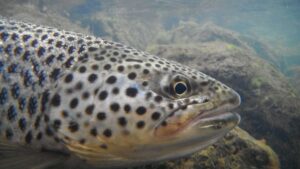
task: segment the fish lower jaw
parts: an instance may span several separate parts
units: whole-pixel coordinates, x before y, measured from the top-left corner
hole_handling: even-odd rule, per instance
[[[197,125],[198,129],[199,127],[206,128],[216,128],[214,129],[223,128],[232,128],[237,125],[238,125],[241,119],[239,115],[236,113],[230,111],[235,108],[235,107],[228,105],[223,105],[223,106],[210,110],[198,112],[197,115],[188,122],[187,123],[186,127],[192,127],[196,125]]]
[[[217,128],[215,129],[221,128],[229,124],[231,124],[231,126],[235,126],[239,124],[240,120],[240,116],[236,113],[228,112],[224,112],[220,113],[212,113],[214,114],[206,113],[198,116],[190,122],[192,126],[197,125],[197,126],[208,127],[212,127]]]

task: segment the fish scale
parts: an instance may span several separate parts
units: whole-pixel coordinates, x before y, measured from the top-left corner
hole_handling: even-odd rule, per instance
[[[70,33],[60,32],[60,36],[66,38],[61,38],[59,42],[54,39],[58,36],[57,29],[47,29],[24,23],[16,23],[15,21],[2,20],[0,23],[0,52],[1,56],[0,65],[0,75],[1,89],[0,98],[1,110],[8,113],[1,113],[1,120],[9,120],[7,121],[2,121],[0,129],[2,135],[8,136],[16,142],[22,140],[30,143],[40,133],[44,133],[45,125],[37,125],[41,121],[40,119],[44,120],[43,113],[46,105],[49,99],[47,93],[48,90],[54,87],[55,82],[62,76],[65,70],[71,67],[75,62],[74,53],[84,55],[85,48],[79,43],[75,42],[74,35]],[[48,145],[56,145],[52,138],[47,138],[47,134],[43,138],[50,140]],[[77,53],[75,50],[75,46],[81,48]],[[21,24],[21,27],[16,27],[17,24]],[[14,136],[15,137],[11,137],[11,130]],[[49,131],[45,133],[51,133]]]
[[[16,166],[28,168],[52,165],[59,163],[67,163],[65,159],[73,161],[65,165],[69,168],[71,163],[75,169],[80,165],[100,168],[132,166],[184,156],[201,149],[216,141],[240,122],[239,114],[228,112],[240,104],[240,97],[235,91],[224,84],[209,76],[192,68],[117,43],[104,40],[95,37],[7,19],[0,19],[0,155],[3,150],[9,154],[8,162],[12,156],[20,163]],[[14,164],[7,162],[5,158],[0,158],[1,168],[11,168]]]

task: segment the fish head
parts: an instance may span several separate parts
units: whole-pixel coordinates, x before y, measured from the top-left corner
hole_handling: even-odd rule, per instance
[[[128,58],[108,64],[91,60],[78,65],[68,72],[57,85],[57,91],[52,94],[49,112],[49,124],[55,131],[56,136],[63,141],[69,151],[93,165],[98,166],[124,166],[141,164],[183,156],[201,149],[215,142],[239,123],[240,119],[239,114],[228,112],[240,104],[240,97],[234,90],[214,79],[198,71],[175,62],[162,59],[152,55],[146,57]],[[60,103],[56,104],[58,99]]]

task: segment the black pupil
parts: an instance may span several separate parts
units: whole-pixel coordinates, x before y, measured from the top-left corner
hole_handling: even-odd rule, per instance
[[[183,94],[187,89],[186,85],[182,83],[177,83],[175,87],[175,92],[178,94]]]

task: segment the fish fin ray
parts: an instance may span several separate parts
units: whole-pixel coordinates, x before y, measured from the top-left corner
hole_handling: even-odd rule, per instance
[[[21,169],[19,168],[26,169],[43,169],[50,166],[58,164],[63,163],[66,158],[69,157],[64,154],[60,153],[38,151],[26,146],[12,143],[8,143],[7,141],[0,138],[0,169]]]

